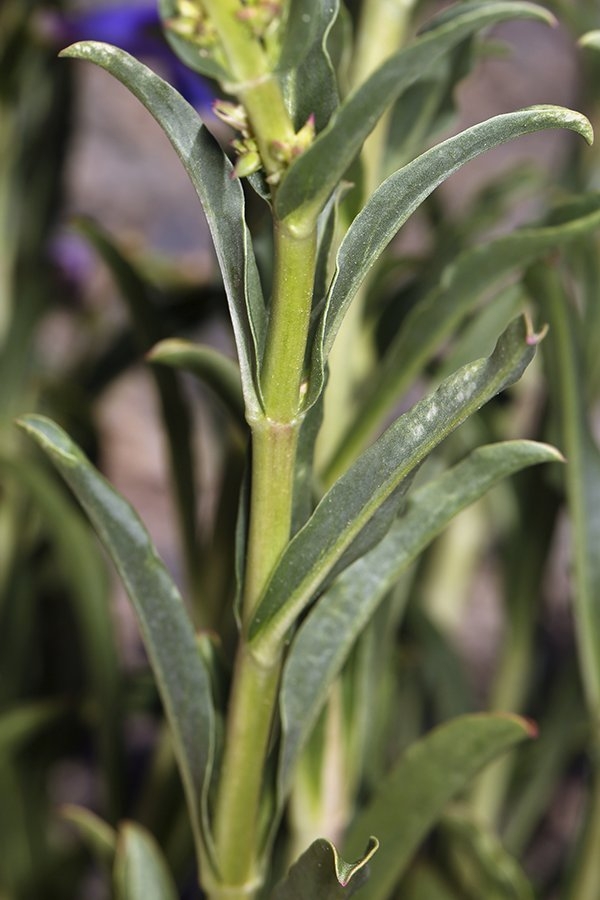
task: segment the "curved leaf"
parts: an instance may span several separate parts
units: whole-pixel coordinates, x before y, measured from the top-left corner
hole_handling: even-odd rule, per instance
[[[256,264],[246,223],[243,190],[239,179],[233,177],[233,168],[216,141],[202,124],[195,110],[175,89],[145,66],[123,51],[104,43],[89,41],[75,44],[63,51],[60,55],[93,62],[108,71],[137,97],[160,125],[180,158],[202,203],[213,240],[227,295],[239,359],[245,400],[251,415],[260,413],[258,367],[264,341],[266,314]]]
[[[275,207],[278,218],[288,219],[292,225],[295,218],[315,217],[358,153],[363,143],[386,110],[412,84],[430,71],[444,54],[477,30],[511,18],[532,18],[550,22],[554,20],[546,11],[532,3],[522,2],[464,3],[450,21],[446,20],[389,59],[362,85],[343,102],[331,124],[295,162],[290,168],[277,192]]]
[[[371,873],[368,888],[368,900],[385,900],[391,896],[394,886],[402,875],[422,840],[440,816],[448,802],[459,794],[483,767],[521,741],[536,736],[535,726],[519,717],[499,714],[491,715],[480,714],[460,717],[436,729],[409,747],[389,774],[379,785],[371,802],[354,820],[349,829],[343,851],[351,855],[370,833],[376,834],[380,842],[380,849]]]
[[[370,838],[362,856],[353,863],[347,863],[342,860],[333,844],[324,839],[318,839],[308,848],[291,868],[283,882],[276,887],[271,896],[271,900],[328,900],[342,900],[353,895],[369,878],[369,862],[377,851],[379,845],[376,839]]]
[[[503,280],[510,273],[530,265],[535,259],[600,227],[600,196],[591,196],[583,206],[576,205],[556,224],[533,228],[522,228],[483,245],[463,251],[443,272],[439,284],[422,299],[408,314],[401,330],[390,346],[372,382],[365,392],[355,418],[340,443],[338,451],[328,466],[328,478],[335,471],[342,471],[358,453],[429,359],[453,333],[481,296]]]
[[[522,318],[514,321],[499,339],[493,354],[489,357],[466,366],[444,381],[436,391],[398,419],[355,463],[334,485],[324,497],[307,523],[291,541],[276,568],[253,618],[249,634],[257,649],[273,651],[317,592],[332,575],[340,571],[340,564],[348,565],[377,541],[389,527],[398,507],[398,492],[405,488],[408,478],[439,443],[471,414],[499,392],[517,380],[533,357],[538,337],[532,333],[528,321]]]
[[[239,368],[225,355],[210,347],[199,345],[183,339],[171,338],[160,342],[145,356],[149,362],[172,366],[192,373],[211,388],[230,414],[235,423],[245,432],[246,427],[244,403]]]
[[[320,599],[301,626],[293,641],[283,669],[280,700],[282,738],[279,762],[278,781],[279,803],[283,803],[290,787],[295,765],[328,697],[331,686],[341,671],[357,639],[369,622],[381,602],[403,572],[460,511],[481,497],[502,479],[528,466],[548,462],[563,461],[560,453],[550,446],[529,441],[511,441],[478,448],[460,463],[411,494],[405,512],[395,520],[386,537],[371,551],[348,568]]]
[[[495,117],[477,125],[435,146],[389,177],[375,192],[349,228],[338,251],[336,269],[322,315],[319,338],[315,342],[311,367],[310,397],[313,401],[323,387],[325,362],[346,311],[366,274],[401,226],[434,189],[465,163],[486,151],[518,136],[546,129],[563,127],[573,129],[591,142],[592,132],[590,122],[579,113],[555,106],[538,106]]]
[[[114,877],[116,900],[178,900],[179,894],[160,849],[152,835],[138,824],[131,822],[127,822],[121,826],[118,837],[114,868]]]
[[[62,819],[68,822],[74,827],[90,849],[97,860],[111,870],[114,862],[117,843],[117,832],[106,822],[94,813],[83,807],[72,804],[68,804],[60,808],[60,815]]]
[[[214,753],[215,720],[209,672],[199,653],[192,625],[180,595],[167,570],[157,555],[145,528],[134,510],[93,467],[64,431],[51,421],[41,416],[31,415],[22,419],[19,424],[44,450],[79,499],[123,580],[136,614],[170,727],[194,831],[199,847],[201,834],[209,843],[209,830],[206,809],[206,797]]]

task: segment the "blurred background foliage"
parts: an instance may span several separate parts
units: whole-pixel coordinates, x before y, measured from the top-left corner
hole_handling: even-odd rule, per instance
[[[109,896],[101,861],[102,827],[71,804],[82,805],[114,825],[125,817],[141,822],[160,840],[184,897],[196,897],[189,826],[159,704],[127,606],[81,513],[39,455],[16,432],[13,419],[25,411],[48,412],[69,431],[136,506],[191,603],[191,611],[217,667],[225,667],[212,632],[227,636],[234,626],[224,602],[234,597],[234,530],[244,462],[244,429],[220,405],[205,383],[144,362],[144,356],[162,337],[190,336],[230,353],[232,347],[223,293],[200,212],[176,160],[155,125],[105,74],[56,59],[59,48],[76,39],[112,41],[157,67],[217,128],[209,109],[214,88],[177,62],[161,36],[155,4],[4,0],[0,14],[0,899],[9,900]],[[591,556],[600,530],[584,500],[600,493],[597,456],[600,326],[598,242],[593,234],[554,251],[545,264],[478,279],[470,305],[455,315],[453,338],[442,333],[404,385],[392,384],[372,428],[460,363],[488,352],[495,336],[527,298],[538,320],[552,325],[542,357],[508,398],[500,398],[444,445],[444,460],[452,462],[477,443],[517,436],[554,441],[574,463],[566,473],[545,467],[528,470],[461,515],[401,583],[352,657],[347,709],[368,709],[369,722],[348,720],[348,795],[365,796],[388,759],[434,723],[477,709],[511,709],[539,722],[539,741],[496,764],[445,818],[407,877],[403,898],[520,897],[569,897],[579,854],[585,859],[585,822],[597,836],[600,804],[594,785],[596,698],[581,660],[589,623],[582,621],[581,591],[594,592],[594,572],[572,566],[583,541]],[[431,198],[372,279],[354,325],[364,346],[340,394],[330,388],[331,427],[318,445],[324,481],[336,470],[336,446],[350,447],[352,412],[383,394],[384,383],[368,379],[371,358],[395,360],[418,323],[420,304],[438,284],[451,284],[453,262],[479,243],[504,237],[514,226],[550,227],[556,206],[581,215],[593,209],[600,178],[597,155],[564,133],[525,138],[472,164]],[[392,138],[380,174],[414,156],[430,138],[515,107],[550,101],[582,110],[598,125],[598,56],[575,45],[579,35],[600,25],[596,2],[558,0],[550,5],[562,24],[553,30],[526,21],[499,27],[485,45],[463,46],[432,80],[414,87],[388,121]],[[269,244],[260,201],[249,191],[249,211],[266,282]],[[296,813],[306,800],[323,750],[318,731],[295,795]],[[435,5],[416,3],[415,23],[429,16]],[[377,704],[353,704],[353,697],[376,691]],[[358,4],[349,4],[348,24],[359,15]]]

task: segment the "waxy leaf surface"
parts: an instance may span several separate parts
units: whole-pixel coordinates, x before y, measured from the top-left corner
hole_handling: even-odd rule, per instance
[[[133,605],[168,720],[195,836],[209,842],[209,831],[204,805],[213,758],[215,720],[209,672],[199,653],[193,628],[180,595],[169,573],[157,554],[146,530],[135,511],[94,468],[65,432],[49,419],[33,415],[22,419],[20,423],[48,455],[82,505],[119,573]]]
[[[108,71],[137,97],[160,125],[180,158],[202,203],[211,233],[226,290],[237,347],[245,399],[251,413],[258,413],[260,409],[258,397],[258,366],[264,340],[266,314],[255,260],[245,219],[245,206],[243,190],[239,179],[233,177],[233,168],[216,141],[202,124],[195,110],[175,89],[145,66],[123,51],[106,44],[91,41],[74,44],[60,55],[91,61]]]
[[[526,2],[465,3],[451,19],[442,23],[390,58],[344,101],[329,126],[314,143],[291,167],[278,191],[275,206],[278,217],[292,221],[296,215],[304,217],[308,214],[316,216],[342,178],[366,139],[388,107],[397,100],[408,87],[429,72],[442,56],[467,37],[482,28],[510,18],[531,18],[552,22],[552,17],[540,7]]]
[[[250,625],[250,638],[257,650],[274,652],[298,617],[329,578],[340,570],[340,563],[348,565],[371,546],[382,537],[397,512],[399,495],[409,477],[438,444],[470,415],[499,392],[517,380],[533,356],[538,339],[525,319],[516,319],[504,332],[490,357],[465,366],[441,384],[439,388],[398,419],[354,464],[334,485],[324,497],[307,523],[292,540],[276,568]]]
[[[553,106],[539,106],[495,117],[471,128],[435,146],[389,177],[375,192],[349,228],[338,251],[336,269],[321,318],[320,333],[315,343],[311,371],[310,399],[314,401],[322,389],[325,363],[344,316],[366,274],[401,226],[435,188],[464,164],[489,149],[524,134],[551,128],[569,128],[581,134],[591,143],[592,133],[589,121],[579,113]]]
[[[343,467],[343,463],[354,458],[423,367],[455,331],[461,322],[473,309],[483,294],[502,282],[509,274],[523,269],[540,257],[600,227],[600,198],[592,196],[582,209],[578,207],[558,224],[521,228],[510,234],[463,252],[443,271],[439,284],[431,291],[409,312],[397,337],[391,344],[375,377],[365,394],[355,419],[340,443],[339,451],[331,468]]]
[[[342,860],[333,844],[323,839],[316,840],[302,855],[291,868],[286,878],[276,887],[271,896],[271,900],[328,900],[342,900],[353,895],[367,881],[369,874],[368,864],[378,848],[378,842],[370,837],[365,851],[355,863],[347,863]]]
[[[352,564],[321,597],[294,637],[283,671],[280,698],[282,738],[279,763],[278,783],[279,801],[283,803],[289,790],[297,761],[328,697],[332,685],[340,673],[356,641],[385,597],[405,570],[461,510],[477,500],[502,479],[530,465],[563,460],[558,451],[548,445],[527,441],[510,441],[478,448],[461,462],[409,495],[405,510],[394,522],[385,538],[369,553]]]
[[[484,766],[525,739],[535,737],[535,728],[528,722],[515,716],[479,714],[460,717],[436,729],[409,747],[378,787],[371,802],[352,821],[344,845],[344,854],[353,855],[370,834],[376,835],[381,845],[371,869],[370,878],[364,895],[366,900],[387,900],[392,894],[393,888],[405,871],[419,845],[452,799],[465,789],[473,778]]]

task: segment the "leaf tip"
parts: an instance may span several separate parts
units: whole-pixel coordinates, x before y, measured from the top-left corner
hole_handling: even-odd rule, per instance
[[[16,424],[38,443],[44,450],[54,457],[69,465],[74,465],[77,461],[74,446],[65,431],[50,419],[42,415],[32,414],[18,418]]]

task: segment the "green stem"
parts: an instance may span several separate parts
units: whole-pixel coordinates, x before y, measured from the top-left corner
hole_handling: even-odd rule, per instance
[[[241,20],[238,14],[243,7],[238,0],[203,0],[203,5],[217,31],[229,68],[234,80],[225,86],[228,91],[238,97],[246,108],[266,171],[270,174],[280,170],[281,164],[273,154],[274,144],[291,142],[295,133],[293,125],[285,105],[280,87],[276,77],[270,70],[268,58],[258,38],[253,35],[247,23]]]
[[[297,417],[302,401],[301,393],[307,337],[310,319],[316,259],[316,228],[309,222],[302,235],[291,234],[279,224],[275,222],[275,264],[273,293],[266,347],[261,377],[266,415],[274,421],[291,422]]]

